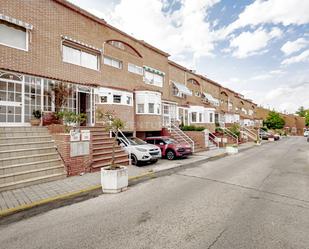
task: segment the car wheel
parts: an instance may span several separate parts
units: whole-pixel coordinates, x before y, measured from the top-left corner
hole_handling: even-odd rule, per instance
[[[176,156],[174,151],[170,150],[166,153],[166,157],[168,160],[172,160],[175,159]]]
[[[131,154],[131,161],[132,165],[136,165],[137,166],[138,165],[138,161],[136,156],[133,154]]]

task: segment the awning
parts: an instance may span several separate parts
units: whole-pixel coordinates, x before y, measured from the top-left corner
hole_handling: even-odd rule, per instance
[[[214,105],[219,105],[219,100],[215,98],[210,94],[204,92],[203,94],[205,99],[206,99],[211,103],[216,104]]]
[[[157,74],[163,76],[165,75],[165,73],[161,71],[147,66],[143,66],[144,70]]]
[[[10,23],[14,24],[18,26],[24,27],[26,29],[31,30],[33,29],[33,25],[27,23],[22,21],[15,18],[10,17],[3,14],[0,14],[0,20],[6,21]]]
[[[190,96],[192,96],[192,91],[191,91],[183,84],[175,82],[172,81],[172,82],[176,88],[177,88],[180,93]]]
[[[103,51],[103,50],[99,48],[93,47],[95,46],[90,45],[78,40],[72,38],[64,35],[60,36],[65,40],[75,43],[81,46],[89,48],[100,52],[101,54]]]

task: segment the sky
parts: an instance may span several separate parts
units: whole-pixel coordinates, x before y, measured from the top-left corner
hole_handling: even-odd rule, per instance
[[[170,54],[170,59],[202,74],[226,87],[241,93],[259,105],[282,112],[293,113],[301,106],[309,107],[309,0],[69,0],[73,3],[99,17],[104,19],[110,24],[137,38],[145,41]]]

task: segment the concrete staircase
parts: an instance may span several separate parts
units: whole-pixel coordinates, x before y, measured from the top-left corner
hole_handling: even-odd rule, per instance
[[[43,127],[0,127],[0,191],[8,190],[45,182],[60,179],[66,177],[66,173],[61,159],[57,151],[51,136],[49,134],[47,128]]]
[[[110,137],[110,133],[103,130],[105,129],[102,128],[94,128],[90,129],[92,136],[93,141],[92,142],[93,161],[92,166],[92,171],[96,171],[100,170],[101,167],[109,166],[111,164],[112,156],[113,138]],[[116,145],[115,162],[116,164],[127,165],[129,164],[129,160],[128,155],[118,144]]]

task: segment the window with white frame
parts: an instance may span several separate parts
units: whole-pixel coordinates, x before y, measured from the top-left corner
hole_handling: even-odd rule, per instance
[[[106,57],[105,55],[104,60],[104,64],[110,66],[120,69],[122,69],[122,61],[120,61],[120,60],[109,57]]]
[[[65,62],[77,65],[91,69],[95,70],[99,70],[99,58],[98,54],[94,54],[84,51],[79,48],[74,48],[74,47],[64,44],[62,45],[63,61]]]
[[[114,94],[113,97],[113,103],[121,103],[121,97],[123,96],[116,94],[118,95]]]
[[[146,91],[136,91],[135,96],[136,106],[136,110],[137,114],[143,114],[160,115],[161,113],[161,94],[156,92]]]
[[[129,72],[141,75],[143,75],[143,68],[134,64],[130,63],[128,63],[128,70]]]
[[[192,112],[191,115],[191,121],[192,123],[196,123],[197,121],[197,112]]]
[[[209,113],[209,122],[212,123],[214,122],[213,117],[214,114],[213,113]]]
[[[95,94],[99,96],[98,100],[97,100],[99,104],[122,105],[133,106],[132,100],[133,98],[133,93],[128,92],[114,89],[106,88],[105,88],[102,87],[95,90]]]
[[[250,114],[248,115],[253,115],[253,110],[249,109],[248,113]]]
[[[147,68],[144,68],[144,80],[146,84],[148,84],[157,86],[161,87],[163,86],[164,78],[164,74],[157,70],[151,70]]]
[[[25,28],[0,20],[0,44],[19,49],[24,50],[28,50],[28,32]]]

